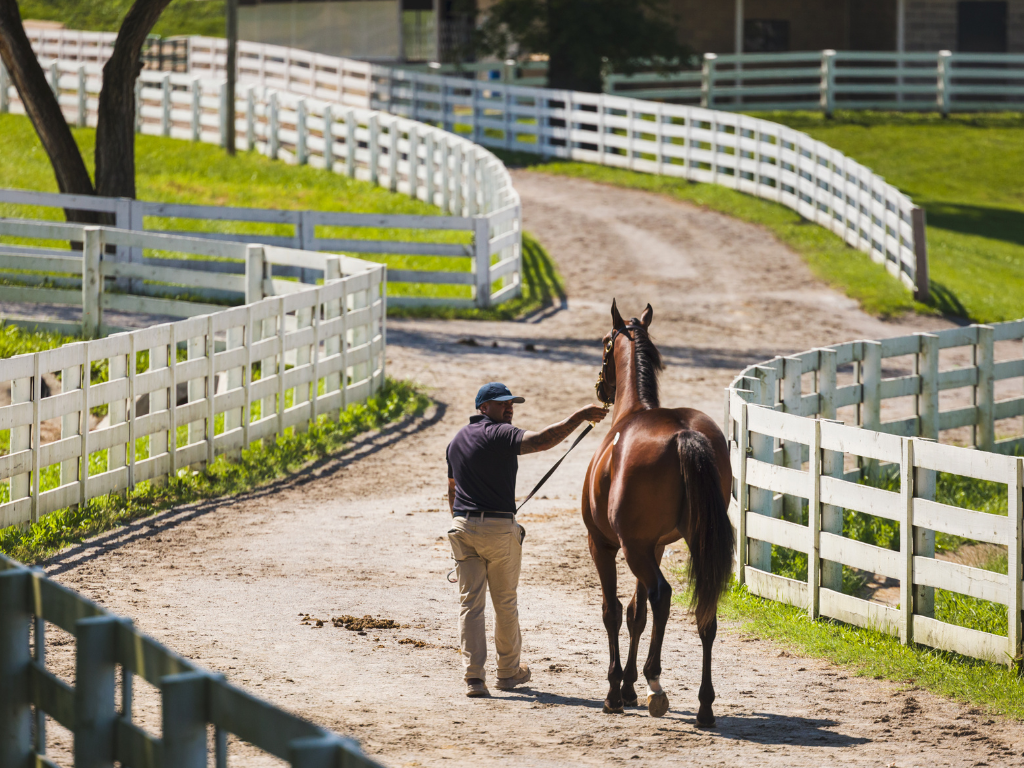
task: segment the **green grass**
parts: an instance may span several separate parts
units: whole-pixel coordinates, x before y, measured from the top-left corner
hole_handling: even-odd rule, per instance
[[[137,195],[141,199],[171,203],[392,214],[441,215],[441,209],[365,182],[306,166],[299,167],[271,161],[255,153],[240,153],[233,159],[218,147],[159,137],[136,136]],[[540,308],[564,296],[561,280],[544,249],[524,232],[524,298],[487,310],[450,310],[442,308],[428,308],[402,314],[489,319],[509,319]],[[51,166],[27,117],[0,114],[0,135],[4,136],[5,151],[0,154],[0,187],[58,191]],[[368,228],[318,227],[319,237],[366,239],[389,239],[469,244],[472,233],[437,230],[395,230]],[[289,225],[148,218],[148,228],[292,236],[293,228]],[[468,272],[472,270],[472,258],[398,255],[360,255],[393,268]],[[471,298],[471,286],[389,283],[390,296]],[[58,209],[0,204],[0,215],[61,220],[64,214]],[[72,129],[91,173],[96,132],[91,129]]]
[[[118,31],[124,17],[134,0],[30,0],[17,0],[22,19],[52,20],[62,22],[68,29],[98,31]],[[152,30],[153,34],[164,36],[186,35],[225,36],[225,0],[172,0],[161,16]]]
[[[826,619],[811,621],[803,610],[752,595],[745,588],[733,585],[720,603],[719,617],[738,622],[740,631],[768,640],[802,655],[820,658],[848,667],[857,675],[885,679],[920,687],[946,697],[1017,719],[1024,719],[1024,682],[1006,667],[920,646],[904,646],[894,637],[872,630],[854,627]],[[675,597],[677,602],[686,602],[684,595]]]
[[[204,499],[241,493],[271,482],[338,451],[356,435],[408,416],[422,414],[430,400],[407,382],[388,379],[383,389],[364,404],[351,404],[336,421],[322,416],[304,432],[289,431],[272,443],[256,444],[242,451],[240,461],[230,461],[221,456],[204,472],[196,473],[184,470],[161,487],[149,482],[141,483],[130,494],[114,494],[90,501],[87,505],[56,511],[31,526],[10,526],[0,530],[0,552],[26,563],[36,563],[65,547],[172,507]]]
[[[935,114],[865,113],[841,112],[829,121],[816,113],[772,113],[761,116],[795,127],[860,161],[910,196],[927,214],[930,274],[939,309],[985,323],[1016,319],[1024,315],[1024,179],[1024,115],[1017,113],[954,115],[946,120]]]
[[[866,311],[879,316],[892,316],[915,310],[928,312],[935,311],[914,301],[911,292],[866,255],[847,246],[838,236],[802,218],[796,212],[777,204],[714,185],[693,183],[684,180],[583,163],[554,161],[548,162],[520,153],[509,155],[499,153],[510,162],[526,165],[542,172],[591,180],[616,186],[659,193],[732,216],[764,227],[801,255],[818,277],[856,299]]]

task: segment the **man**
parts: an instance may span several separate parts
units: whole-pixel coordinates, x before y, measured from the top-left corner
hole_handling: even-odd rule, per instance
[[[525,531],[516,521],[515,489],[519,455],[547,450],[559,444],[584,421],[599,422],[607,415],[601,406],[590,405],[537,433],[512,426],[514,403],[525,403],[523,397],[513,396],[505,385],[493,381],[481,387],[476,396],[477,412],[453,439],[447,448],[449,505],[454,521],[448,535],[457,567],[460,596],[460,636],[468,697],[488,696],[484,666],[487,654],[484,614],[486,592],[489,587],[495,614],[495,642],[497,654],[497,688],[507,690],[531,680],[529,666],[520,663],[521,643],[517,604],[517,590]]]

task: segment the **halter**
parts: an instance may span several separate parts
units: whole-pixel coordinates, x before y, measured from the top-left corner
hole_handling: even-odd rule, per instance
[[[612,354],[616,337],[621,333],[633,342],[634,338],[629,331],[634,331],[645,330],[640,326],[630,324],[626,324],[621,328],[613,329],[610,339],[605,346],[602,363],[602,367],[595,385],[595,392],[598,399],[606,405],[610,405],[614,403],[614,393],[609,400],[605,387],[605,373]]]

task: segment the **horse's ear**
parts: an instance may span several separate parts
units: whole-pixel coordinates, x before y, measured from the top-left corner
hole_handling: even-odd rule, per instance
[[[614,297],[611,308],[611,313],[613,325],[613,329],[620,329],[625,327],[625,323],[618,310],[616,304]]]
[[[645,329],[649,327],[653,319],[653,309],[650,304],[648,304],[642,314],[640,318],[641,324]]]

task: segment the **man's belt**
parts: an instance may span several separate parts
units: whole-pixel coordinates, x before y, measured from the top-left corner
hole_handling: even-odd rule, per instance
[[[455,511],[453,516],[466,518],[475,517],[511,519],[515,517],[514,513],[487,511],[475,512]]]

